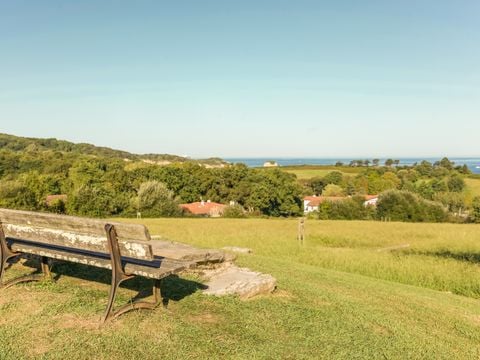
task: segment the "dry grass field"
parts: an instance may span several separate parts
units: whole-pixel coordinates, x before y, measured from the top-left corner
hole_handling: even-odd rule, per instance
[[[256,359],[300,359],[323,358],[397,359],[404,358],[449,359],[479,358],[480,354],[480,251],[479,225],[381,223],[377,222],[306,221],[307,240],[303,246],[296,242],[297,221],[293,219],[155,219],[143,221],[153,234],[202,247],[242,246],[252,248],[253,254],[239,256],[237,264],[271,274],[278,279],[278,288],[274,294],[243,301],[235,297],[214,298],[201,294],[201,280],[193,276],[170,277],[163,283],[163,290],[169,302],[167,309],[130,313],[103,327],[97,326],[108,298],[109,272],[84,266],[60,263],[53,267],[57,282],[23,284],[0,292],[0,359],[54,359],[210,359],[215,358]],[[122,291],[119,301],[126,301],[137,294],[146,280],[131,280]],[[9,271],[8,276],[31,270],[29,262],[15,264]]]

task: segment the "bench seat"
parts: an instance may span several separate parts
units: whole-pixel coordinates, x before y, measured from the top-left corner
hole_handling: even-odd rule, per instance
[[[8,238],[7,243],[11,251],[36,255],[49,258],[88,265],[112,270],[112,263],[110,258],[107,254],[97,252],[80,250],[58,246],[32,242],[28,241]],[[167,276],[178,273],[195,265],[195,262],[187,261],[181,261],[158,256],[154,256],[154,259],[150,261],[145,261],[138,259],[122,257],[122,262],[123,268],[126,273],[159,280]]]

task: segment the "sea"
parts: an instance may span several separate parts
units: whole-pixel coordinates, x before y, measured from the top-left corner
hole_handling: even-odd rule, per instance
[[[242,163],[250,167],[263,167],[264,163],[268,161],[275,161],[280,166],[290,166],[313,165],[334,165],[339,161],[345,164],[349,164],[353,160],[357,160],[352,158],[226,158],[225,160],[231,163]],[[480,158],[448,158],[457,165],[462,165],[466,164],[474,174],[480,174]],[[419,163],[424,160],[434,163],[442,158],[396,158],[401,161],[399,165],[412,165],[416,163]],[[384,163],[386,159],[380,159],[380,164]]]

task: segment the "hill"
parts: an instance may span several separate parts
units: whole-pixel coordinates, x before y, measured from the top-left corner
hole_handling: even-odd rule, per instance
[[[160,164],[190,162],[208,165],[216,165],[227,164],[222,159],[214,158],[199,160],[194,160],[184,157],[168,154],[135,154],[121,150],[117,150],[106,147],[97,146],[86,143],[73,143],[68,141],[51,138],[36,138],[20,137],[12,135],[0,133],[0,149],[8,150],[16,152],[31,151],[41,152],[44,151],[56,151],[64,153],[83,155],[90,155],[113,159],[119,159],[133,161],[142,161]]]

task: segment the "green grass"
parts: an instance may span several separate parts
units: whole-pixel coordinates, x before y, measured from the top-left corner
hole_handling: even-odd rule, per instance
[[[307,240],[303,247],[295,241],[297,220],[237,219],[160,219],[156,220],[142,220],[154,234],[203,247],[243,246],[253,248],[253,254],[239,256],[237,264],[274,275],[278,281],[278,290],[273,294],[242,302],[235,297],[215,298],[202,295],[198,290],[200,279],[193,277],[167,279],[163,289],[170,300],[168,309],[130,313],[102,328],[96,327],[107,300],[109,276],[107,272],[79,265],[63,264],[55,269],[59,278],[57,282],[20,285],[0,292],[0,359],[35,358],[62,359],[159,358],[174,359],[221,358],[250,359],[299,359],[322,358],[398,359],[405,358],[453,359],[478,358],[480,354],[480,250],[478,225],[381,223],[377,222],[334,222],[306,221]],[[122,291],[121,301],[127,300],[147,283],[142,279],[134,281]],[[8,275],[29,270],[28,266],[15,264]],[[396,250],[384,249],[406,244],[410,247]]]
[[[310,179],[314,177],[322,177],[333,171],[338,171],[345,175],[352,175],[357,174],[363,170],[363,168],[343,166],[342,167],[330,166],[290,166],[286,167],[281,167],[282,170],[291,173],[295,174],[299,180],[305,180]]]
[[[470,191],[473,196],[480,196],[480,178],[466,178],[465,181],[467,186],[467,190]]]

